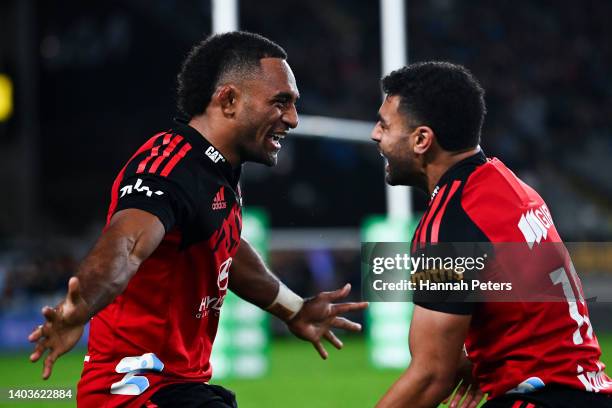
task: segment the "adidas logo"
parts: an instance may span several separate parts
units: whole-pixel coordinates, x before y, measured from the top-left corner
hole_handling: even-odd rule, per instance
[[[552,218],[549,210],[544,203],[541,207],[530,210],[522,215],[519,221],[518,226],[530,248],[531,249],[535,243],[540,243],[542,239],[547,239],[548,231],[553,224]]]
[[[224,194],[224,186],[222,186],[216,194],[213,200],[212,205],[212,210],[218,210],[227,208],[227,202],[225,201]]]

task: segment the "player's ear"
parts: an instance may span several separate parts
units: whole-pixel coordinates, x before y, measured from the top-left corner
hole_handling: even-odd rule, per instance
[[[433,131],[430,127],[426,126],[418,126],[413,132],[412,134],[415,140],[414,145],[414,153],[419,154],[425,154],[429,150],[433,143],[435,135]]]
[[[231,85],[223,85],[219,86],[213,95],[212,102],[219,106],[224,116],[230,118],[234,117],[236,113],[237,107],[237,102],[240,92],[235,86]]]

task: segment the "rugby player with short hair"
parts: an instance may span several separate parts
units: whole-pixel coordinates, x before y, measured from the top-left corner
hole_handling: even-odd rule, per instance
[[[261,36],[245,32],[231,32],[209,37],[194,47],[186,59],[178,77],[178,106],[185,119],[176,121],[169,130],[156,134],[137,151],[120,172],[112,186],[110,207],[104,231],[69,282],[67,297],[54,308],[46,307],[42,311],[46,321],[28,337],[36,346],[30,358],[36,362],[49,350],[44,362],[43,378],[49,378],[55,360],[74,346],[81,337],[85,324],[91,320],[88,350],[78,388],[77,402],[80,407],[234,407],[236,403],[233,393],[221,387],[207,384],[213,374],[209,359],[217,330],[221,308],[228,289],[285,321],[293,334],[312,343],[323,359],[328,356],[321,342],[324,337],[339,349],[343,345],[330,329],[360,330],[360,325],[338,315],[365,308],[367,303],[333,303],[348,295],[351,286],[305,299],[292,292],[269,271],[249,243],[241,238],[242,218],[242,199],[239,184],[241,166],[246,160],[275,166],[282,139],[299,123],[295,104],[299,94],[285,51],[275,43]]]
[[[599,359],[601,351],[589,320],[580,282],[563,247],[565,255],[545,260],[542,264],[554,262],[554,268],[534,268],[532,272],[548,278],[549,290],[563,296],[562,282],[567,283],[568,292],[581,294],[564,302],[449,302],[424,300],[415,292],[415,306],[410,329],[409,341],[412,359],[408,368],[377,404],[378,408],[399,407],[435,407],[451,394],[456,385],[463,381],[450,405],[457,406],[464,395],[462,406],[475,407],[486,392],[489,399],[485,407],[612,407],[612,383],[604,371],[605,366]],[[471,73],[462,66],[444,62],[424,62],[410,65],[393,72],[381,81],[385,96],[372,137],[387,162],[385,179],[389,184],[418,186],[432,196],[413,237],[411,251],[414,255],[419,246],[456,242],[514,243],[541,258],[546,244],[563,246],[548,210],[539,194],[522,181],[498,159],[486,157],[479,146],[482,127],[486,110],[483,89]],[[539,217],[531,226],[525,225],[524,215],[533,212]],[[516,270],[526,267],[514,259]],[[531,227],[538,229],[538,237]]]

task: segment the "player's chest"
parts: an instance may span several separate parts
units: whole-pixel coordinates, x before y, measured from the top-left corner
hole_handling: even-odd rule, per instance
[[[235,189],[226,183],[222,182],[207,186],[205,194],[200,194],[198,201],[195,205],[195,215],[191,224],[186,226],[186,242],[190,244],[207,242],[212,251],[232,252],[239,244],[242,227],[242,199],[239,187]]]

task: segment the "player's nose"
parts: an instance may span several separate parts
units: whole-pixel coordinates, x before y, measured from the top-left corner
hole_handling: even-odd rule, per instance
[[[291,104],[291,105],[284,113],[282,117],[283,122],[292,129],[296,128],[298,126],[299,120],[297,110],[294,104]]]
[[[371,140],[377,143],[379,143],[381,139],[381,135],[380,133],[378,124],[372,129],[371,134]]]

